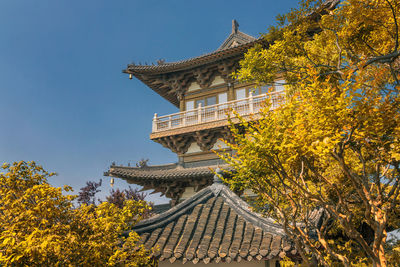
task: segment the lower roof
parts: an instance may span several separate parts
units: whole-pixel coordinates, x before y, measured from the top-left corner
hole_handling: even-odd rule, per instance
[[[154,166],[130,167],[112,165],[107,172],[104,173],[105,176],[117,177],[125,180],[129,183],[143,186],[142,190],[155,190],[151,193],[156,193],[160,192],[163,195],[176,201],[180,201],[182,195],[187,187],[193,187],[196,192],[211,184],[215,169],[221,166],[214,162],[210,166],[211,161],[205,161],[188,164],[171,164]]]
[[[167,211],[152,218],[142,221],[133,228],[141,237],[139,243],[144,245],[145,249],[154,249],[153,256],[162,261],[167,260],[171,262],[180,261],[184,263],[188,261],[195,263],[202,261],[206,263],[222,261],[226,262],[248,260],[265,260],[280,257],[297,255],[293,245],[287,238],[282,228],[269,219],[253,212],[247,204],[224,185],[219,183],[214,183],[178,205]]]
[[[186,168],[179,164],[169,164],[167,165],[136,167],[115,166],[115,165],[110,166],[110,170],[104,174],[107,176],[111,176],[121,178],[134,183],[140,181],[146,180],[148,181],[153,180],[162,181],[181,180],[194,178],[213,177],[213,171],[218,167],[217,165],[211,166],[199,166]]]

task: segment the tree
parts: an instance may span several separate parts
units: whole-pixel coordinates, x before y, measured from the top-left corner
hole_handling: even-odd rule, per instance
[[[144,201],[146,194],[142,192],[141,191],[140,193],[138,189],[134,189],[130,186],[129,185],[129,189],[122,190],[122,191],[117,188],[118,189],[111,189],[110,191],[110,195],[106,197],[106,200],[110,203],[112,203],[121,208],[126,200]]]
[[[376,266],[388,265],[385,250],[387,231],[400,227],[400,119],[399,26],[400,2],[392,0],[382,0],[314,1],[300,1],[300,7],[279,18],[278,26],[271,28],[264,38],[264,42],[249,50],[240,64],[241,68],[235,75],[240,81],[256,81],[260,83],[272,83],[278,76],[286,79],[286,94],[280,107],[273,111],[268,99],[258,121],[249,121],[239,117],[240,126],[231,124],[236,143],[228,144],[237,153],[232,156],[228,154],[220,155],[233,167],[232,178],[226,181],[235,189],[250,188],[257,193],[259,206],[282,226],[294,242],[306,265],[314,264],[313,260],[324,266],[364,264]]]
[[[110,194],[106,197],[106,201],[122,209],[127,200],[140,201],[145,201],[146,194],[143,192],[141,192],[137,189],[133,189],[130,185],[129,188],[121,191],[120,189],[111,189]],[[101,178],[99,182],[89,181],[86,182],[86,186],[81,188],[79,192],[78,191],[78,196],[77,200],[80,205],[84,204],[87,205],[96,205],[96,196],[97,192],[98,193],[102,191],[98,188],[103,184]],[[146,209],[141,213],[142,217],[146,217],[150,216],[153,205],[151,202],[146,204],[148,204]],[[100,199],[97,200],[100,203],[104,202]]]
[[[100,178],[100,181],[96,183],[97,182],[92,181],[88,181],[86,182],[86,186],[81,188],[78,194],[78,196],[77,200],[79,204],[84,204],[89,205],[93,204],[94,206],[96,202],[96,194],[100,192],[102,190],[98,189],[102,184],[102,180]]]
[[[147,209],[146,203],[142,201],[126,201],[123,207],[119,208],[105,201],[97,206],[83,204],[78,208],[74,208],[73,201],[77,196],[64,195],[61,188],[52,187],[46,180],[55,174],[46,172],[42,167],[32,162],[27,163],[22,161],[11,165],[5,164],[1,167],[6,173],[0,173],[0,266],[102,266],[106,265],[111,266],[121,265],[132,266],[146,266],[151,265],[150,253],[141,246],[137,246],[138,235],[131,231],[128,237],[124,237],[123,233],[139,220],[143,211]],[[70,187],[65,186],[64,192],[72,191]]]

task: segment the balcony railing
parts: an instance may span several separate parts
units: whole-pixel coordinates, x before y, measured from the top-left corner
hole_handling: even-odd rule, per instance
[[[211,122],[226,120],[228,116],[233,114],[232,109],[242,116],[258,113],[262,107],[262,103],[268,98],[270,98],[271,104],[271,109],[275,109],[282,101],[283,97],[283,91],[279,91],[260,95],[258,96],[252,96],[252,92],[248,98],[202,107],[200,104],[199,107],[195,109],[159,117],[155,113],[153,121],[152,133],[160,132],[172,129]]]

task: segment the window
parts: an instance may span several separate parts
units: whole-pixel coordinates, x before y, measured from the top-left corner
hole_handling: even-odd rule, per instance
[[[193,110],[194,108],[194,101],[193,100],[191,101],[187,101],[186,104],[186,110],[185,108],[186,112],[188,110]]]
[[[218,103],[226,103],[227,101],[227,93],[222,93],[218,94]]]
[[[186,101],[186,111],[191,110],[198,108],[201,103],[201,107],[214,105],[227,102],[227,94],[225,91],[224,93],[220,93],[217,95],[210,96],[206,97],[200,98],[193,100]]]
[[[235,90],[236,100],[244,99],[249,97],[251,92],[253,96],[256,96],[264,94],[275,91],[283,91],[284,89],[285,80],[278,80],[273,85],[265,85],[258,87],[243,88],[237,89]]]
[[[265,94],[271,91],[271,86],[265,85],[260,87],[261,94]]]
[[[200,106],[201,104],[201,106],[205,106],[205,99],[200,99],[196,100],[196,108]]]
[[[246,88],[241,88],[243,89],[239,89],[235,90],[236,98],[236,100],[238,100],[246,98],[246,90],[247,92]]]
[[[284,89],[284,84],[287,82],[284,80],[279,80],[277,81],[276,81],[274,85],[276,93],[277,92],[284,91],[285,87]]]
[[[211,96],[213,97],[208,97],[207,96],[205,105],[208,106],[217,104],[217,97],[215,96]]]

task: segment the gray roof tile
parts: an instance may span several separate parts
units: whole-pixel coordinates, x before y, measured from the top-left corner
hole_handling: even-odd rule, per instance
[[[161,261],[166,260],[173,262],[177,260],[184,262],[189,261],[196,263],[200,261],[204,263],[226,261],[224,262],[258,259],[256,260],[276,258],[288,252],[292,255],[296,254],[293,244],[286,237],[282,228],[275,224],[272,219],[265,218],[258,214],[251,211],[250,207],[223,184],[214,183],[178,205],[163,213],[143,221],[136,225],[134,229],[141,237],[140,242],[147,248],[158,248],[153,255]]]

